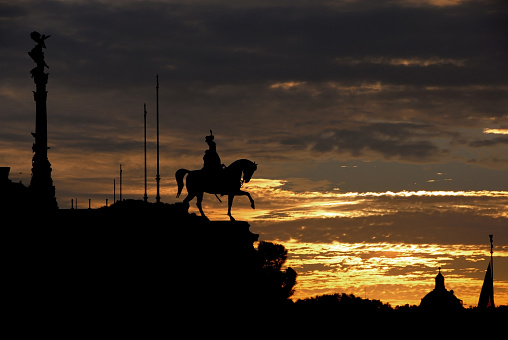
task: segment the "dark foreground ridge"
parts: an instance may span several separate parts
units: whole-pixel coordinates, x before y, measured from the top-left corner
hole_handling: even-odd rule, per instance
[[[397,324],[398,329],[410,330],[427,321],[440,323],[449,313],[424,313],[417,308],[410,307],[395,309],[378,301],[342,295],[324,296],[292,302],[288,299],[294,286],[296,274],[291,268],[281,271],[280,250],[276,245],[253,246],[260,236],[251,232],[247,222],[211,222],[188,212],[188,204],[157,204],[138,201],[124,201],[105,208],[90,210],[58,210],[47,213],[11,213],[10,223],[4,226],[2,238],[5,250],[4,275],[5,309],[16,328],[42,323],[48,327],[61,330],[64,324],[77,329],[86,329],[104,326],[115,329],[121,326],[123,334],[133,324],[140,325],[142,334],[149,328],[180,329],[203,323],[214,323],[214,330],[195,329],[200,333],[218,334],[225,329],[235,330],[238,322],[249,327],[282,330],[272,325],[292,325],[289,331],[298,333],[298,329],[318,325],[329,332],[339,325],[376,325]],[[464,322],[492,320],[492,316],[499,318],[502,314],[462,312],[453,315]]]
[[[13,315],[33,314],[42,317],[53,315],[57,318],[90,319],[173,319],[177,316],[188,315],[210,318],[222,308],[222,313],[236,313],[241,310],[249,310],[255,305],[268,306],[285,304],[295,281],[285,287],[283,275],[273,280],[274,271],[267,270],[266,262],[254,245],[259,235],[251,233],[248,222],[209,221],[187,212],[188,204],[158,204],[139,201],[123,201],[106,208],[87,210],[68,209],[34,214],[16,212],[16,218],[3,228],[3,239],[6,246],[6,283]]]
[[[87,210],[62,209],[39,216],[20,216],[24,223],[13,222],[7,229],[5,239],[9,239],[8,245],[19,276],[25,278],[31,272],[29,280],[19,283],[29,285],[34,297],[51,295],[51,300],[55,300],[55,294],[68,297],[72,295],[86,304],[100,296],[107,301],[118,303],[128,297],[130,305],[138,298],[143,301],[164,298],[165,292],[172,295],[171,299],[192,300],[190,292],[200,291],[194,295],[196,301],[204,304],[220,292],[211,278],[211,269],[227,268],[228,272],[243,264],[251,265],[254,249],[253,244],[259,235],[251,233],[247,222],[208,222],[193,214],[188,214],[184,204],[154,204],[137,201],[125,201],[106,208]],[[216,273],[219,278],[227,273]],[[135,292],[142,292],[137,298]],[[36,295],[34,289],[41,293]]]

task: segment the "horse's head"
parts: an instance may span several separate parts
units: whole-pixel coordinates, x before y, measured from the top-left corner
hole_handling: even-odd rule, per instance
[[[248,166],[246,166],[243,170],[243,177],[244,183],[248,183],[252,177],[254,172],[257,170],[257,164],[254,162],[249,161]]]

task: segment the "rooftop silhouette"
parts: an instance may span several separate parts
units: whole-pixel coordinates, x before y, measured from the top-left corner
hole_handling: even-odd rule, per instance
[[[457,298],[454,294],[453,290],[449,291],[445,288],[444,277],[441,272],[441,268],[439,268],[439,271],[435,278],[435,288],[424,297],[422,299],[420,304],[420,308],[425,311],[434,312],[444,312],[457,311],[463,309],[462,301]]]

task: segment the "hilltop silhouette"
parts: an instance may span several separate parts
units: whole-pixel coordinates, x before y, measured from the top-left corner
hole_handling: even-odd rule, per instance
[[[362,329],[362,333],[374,336],[381,327],[388,327],[392,330],[413,331],[419,325],[452,316],[467,322],[482,320],[496,320],[507,316],[506,308],[484,313],[474,310],[462,310],[454,312],[426,311],[416,306],[393,307],[378,300],[368,300],[345,294],[324,295],[292,302],[290,298],[297,287],[297,273],[291,268],[284,267],[288,252],[282,245],[261,241],[256,246],[259,236],[249,230],[249,223],[228,221],[212,222],[194,214],[189,214],[187,204],[161,204],[127,200],[100,209],[58,210],[48,212],[42,217],[47,222],[43,227],[33,222],[42,218],[31,214],[17,215],[22,224],[14,223],[3,230],[7,258],[4,273],[4,291],[8,292],[5,305],[11,319],[22,327],[27,319],[47,323],[58,319],[58,326],[71,324],[78,329],[103,326],[112,329],[126,331],[133,325],[141,325],[140,335],[146,335],[147,329],[187,330],[197,327],[196,333],[204,335],[217,334],[199,325],[213,325],[215,332],[233,331],[241,325],[243,329],[236,336],[250,330],[281,332],[286,336],[297,335],[300,328],[313,327],[329,331],[340,325],[344,329]],[[456,335],[456,330],[447,326],[443,334]],[[286,330],[282,325],[294,325]]]
[[[255,247],[258,235],[250,232],[248,222],[211,222],[187,212],[188,204],[158,204],[132,200],[115,203],[110,207],[92,210],[58,210],[48,212],[43,218],[48,222],[42,227],[35,223],[40,217],[23,216],[23,224],[6,228],[4,235],[8,242],[6,250],[9,255],[5,281],[7,289],[17,297],[10,307],[17,313],[25,314],[26,305],[66,318],[67,312],[85,320],[91,316],[122,318],[161,318],[169,309],[187,313],[210,311],[219,307],[231,310],[247,310],[254,304],[273,306],[288,304],[296,281],[296,271],[282,268],[288,253],[282,246],[262,241]]]

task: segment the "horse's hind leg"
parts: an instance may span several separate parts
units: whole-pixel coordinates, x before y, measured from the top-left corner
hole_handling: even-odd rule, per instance
[[[196,195],[195,194],[191,194],[189,193],[185,199],[183,200],[183,204],[184,203],[188,204]]]
[[[231,209],[235,195],[233,194],[229,194],[228,197],[228,211],[227,215],[229,216],[231,221],[235,221],[231,214]]]

